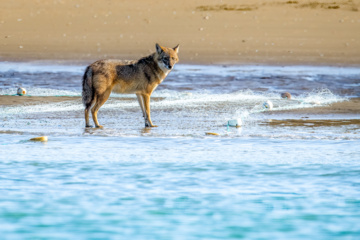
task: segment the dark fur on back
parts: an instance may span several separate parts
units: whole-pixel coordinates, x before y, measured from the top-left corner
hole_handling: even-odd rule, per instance
[[[141,65],[143,64],[149,66],[145,68],[143,68],[143,72],[145,79],[149,82],[153,81],[155,76],[156,76],[156,72],[159,72],[160,70],[159,66],[158,65],[154,60],[154,59],[153,55],[151,55],[140,59],[137,64]]]
[[[156,77],[161,73],[161,69],[159,67],[157,63],[154,59],[154,54],[150,55],[142,58],[136,61],[129,62],[128,64],[124,64],[118,65],[115,67],[117,76],[119,78],[123,78],[123,80],[132,80],[132,78],[127,79],[126,76],[128,76],[132,77],[132,76],[136,75],[142,78],[142,76],[146,79],[148,83],[155,81],[156,81]]]

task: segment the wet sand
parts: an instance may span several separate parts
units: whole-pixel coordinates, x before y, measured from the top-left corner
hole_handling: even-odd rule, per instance
[[[310,108],[304,108],[288,110],[276,111],[271,111],[265,112],[263,113],[269,115],[278,114],[285,114],[290,112],[295,114],[304,115],[308,114],[311,115],[316,115],[337,114],[360,114],[360,98],[352,98],[347,101],[339,102],[334,103],[327,106],[321,106]]]
[[[0,106],[3,107],[7,106],[26,105],[33,105],[51,103],[55,103],[69,101],[81,101],[81,97],[63,96],[16,96],[0,95]],[[116,98],[117,99],[128,100],[132,100],[137,101],[135,96],[134,94],[134,98],[121,98],[111,97],[110,99]],[[160,101],[164,98],[157,97],[150,99],[153,101]]]
[[[338,119],[334,120],[334,119],[327,120],[301,119],[295,119],[277,120],[271,119],[267,121],[260,124],[263,124],[261,125],[278,126],[301,127],[307,127],[311,128],[318,127],[325,127],[323,126],[332,127],[340,126],[355,125],[360,125],[360,119]]]
[[[65,102],[63,101],[79,100],[82,98],[78,97],[46,97],[40,96],[42,97],[34,96],[12,96],[0,95],[0,106],[5,107],[5,106],[26,105],[32,105],[50,103]]]
[[[119,1],[113,0],[105,1],[49,1],[41,0],[33,1],[21,0],[15,1],[5,0],[0,2],[0,60],[26,61],[31,60],[65,60],[87,62],[103,58],[137,59],[154,51],[156,41],[165,46],[174,46],[180,42],[180,59],[182,63],[212,64],[216,63],[225,64],[313,65],[360,66],[360,20],[359,16],[360,0],[336,1],[332,0],[318,1],[245,0],[240,2],[235,0],[217,1],[187,0],[179,2],[157,1]]]
[[[360,114],[360,98],[352,98],[347,101],[339,102],[331,104],[327,106],[321,106],[309,108],[304,108],[288,110],[274,111],[268,111],[262,113],[270,116],[275,115],[287,114],[289,113],[303,115],[316,115],[339,114]],[[47,96],[12,96],[0,95],[0,107],[12,106],[19,105],[31,105],[62,102],[69,101],[79,101],[79,104],[81,104],[81,97],[71,97],[63,96],[59,97]],[[152,98],[152,101],[159,101],[163,100],[163,98]],[[129,98],[116,98],[118,100],[132,100]],[[136,102],[136,98],[134,96],[133,100]],[[109,99],[116,99],[112,97]]]

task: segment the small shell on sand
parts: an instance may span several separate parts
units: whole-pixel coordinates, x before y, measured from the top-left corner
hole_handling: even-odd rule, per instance
[[[267,110],[272,110],[273,108],[273,103],[269,100],[267,100],[267,101],[263,103],[263,108]]]
[[[208,135],[212,135],[217,136],[221,134],[211,132],[207,132],[204,134]]]
[[[48,137],[46,136],[43,136],[39,137],[31,138],[30,141],[43,142],[47,142],[48,141]]]
[[[289,92],[285,92],[281,94],[281,98],[287,99],[290,100],[292,96],[291,95]]]

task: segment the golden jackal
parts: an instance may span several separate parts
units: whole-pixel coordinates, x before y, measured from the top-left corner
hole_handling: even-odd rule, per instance
[[[179,45],[173,48],[162,47],[156,43],[156,52],[146,57],[132,61],[110,60],[99,60],[88,66],[85,71],[83,78],[83,82],[82,99],[85,106],[85,115],[86,127],[91,127],[89,123],[89,112],[90,108],[95,125],[98,129],[102,127],[98,122],[97,117],[97,113],[100,107],[106,102],[109,97],[111,92],[122,93],[126,94],[135,93],[143,113],[145,121],[145,127],[157,127],[151,122],[150,111],[150,97],[152,93],[156,88],[165,78],[179,60],[177,54],[179,50]]]

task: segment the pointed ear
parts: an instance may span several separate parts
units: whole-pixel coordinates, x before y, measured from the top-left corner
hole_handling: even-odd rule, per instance
[[[172,49],[177,53],[179,52],[179,43],[177,46]]]
[[[162,50],[161,46],[157,43],[156,44],[156,50],[158,54],[161,54],[163,50]]]

